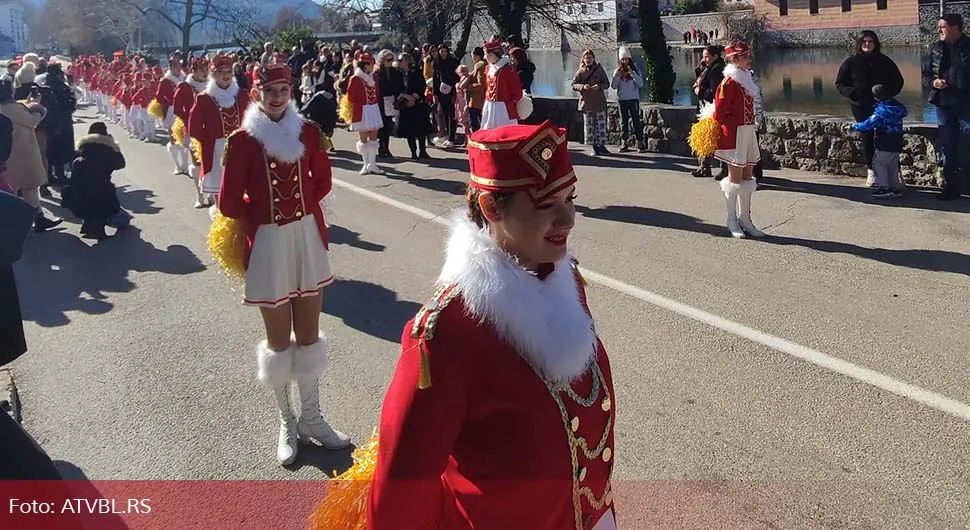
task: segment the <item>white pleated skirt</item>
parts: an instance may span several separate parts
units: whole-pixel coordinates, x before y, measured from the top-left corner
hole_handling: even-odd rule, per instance
[[[384,122],[380,112],[379,104],[372,104],[363,106],[361,121],[352,123],[350,129],[355,132],[368,131],[373,131],[378,130],[384,127]]]
[[[319,289],[334,282],[328,255],[313,215],[308,215],[300,220],[281,226],[273,224],[264,224],[257,229],[246,275],[245,293],[243,303],[247,305],[274,308],[287,304],[292,298],[315,296]]]
[[[505,102],[500,102],[484,101],[481,125],[481,129],[490,130],[509,125],[514,125],[519,122],[510,118],[508,114],[508,109]]]
[[[757,135],[757,127],[753,125],[738,126],[736,137],[735,149],[729,149],[725,150],[719,149],[715,151],[714,156],[716,159],[735,166],[755,166],[761,160],[761,155]]]

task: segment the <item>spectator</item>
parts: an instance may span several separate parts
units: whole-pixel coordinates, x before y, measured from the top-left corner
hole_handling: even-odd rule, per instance
[[[79,139],[77,147],[77,156],[72,165],[72,176],[67,201],[72,212],[82,220],[81,232],[82,236],[100,240],[106,238],[105,227],[110,219],[116,215],[121,208],[114,185],[111,181],[112,172],[125,168],[125,159],[118,145],[108,133],[106,126],[103,122],[95,122],[89,127],[88,134]]]
[[[724,76],[725,61],[722,57],[722,52],[720,46],[707,46],[702,53],[702,61],[699,68],[694,71],[697,76],[693,87],[695,95],[698,99],[699,108],[707,104],[713,104],[718,87],[723,80]],[[700,178],[708,178],[712,177],[711,166],[712,157],[701,160],[699,168],[693,171],[692,176]],[[727,173],[727,164],[721,162],[720,172],[715,179],[722,180]]]
[[[52,184],[62,186],[67,183],[66,168],[73,158],[74,152],[74,138],[73,117],[77,102],[73,91],[68,85],[59,63],[52,63],[48,65],[47,73],[36,76],[36,83],[43,97],[42,101],[47,110],[47,115],[43,125],[47,138],[47,147],[46,154],[52,178]]]
[[[467,88],[468,105],[469,127],[471,132],[475,132],[481,128],[482,112],[484,105],[487,81],[486,78],[488,65],[485,59],[485,51],[480,47],[475,47],[472,53],[474,65]]]
[[[271,42],[264,42],[264,52],[260,58],[260,63],[264,65],[276,63],[275,43]]]
[[[430,119],[430,110],[426,101],[426,82],[421,68],[410,54],[404,53],[399,56],[398,65],[404,76],[404,89],[398,100],[397,105],[400,113],[397,128],[397,136],[406,139],[411,152],[412,159],[430,159],[426,150],[427,137],[434,131]]]
[[[641,116],[640,103],[640,91],[644,85],[643,77],[637,70],[630,51],[625,47],[620,47],[619,52],[619,63],[613,75],[612,88],[617,91],[617,99],[619,104],[621,119],[622,139],[621,152],[629,151],[630,127],[632,121],[633,134],[636,140],[638,150],[642,153],[646,151],[643,134],[644,128]]]
[[[930,102],[936,106],[939,125],[939,143],[943,164],[942,193],[937,197],[941,200],[949,200],[966,193],[967,175],[970,170],[970,132],[970,39],[964,33],[963,18],[958,14],[950,13],[940,18],[938,22],[939,41],[932,48],[929,62],[923,72],[924,83],[930,90]]]
[[[596,61],[594,52],[588,48],[583,54],[581,66],[576,73],[572,81],[572,89],[580,93],[579,109],[584,115],[585,144],[593,146],[593,155],[606,155],[610,154],[606,147],[607,139],[607,126],[606,117],[607,103],[605,91],[610,87],[610,80],[601,65]]]
[[[526,94],[532,94],[531,87],[534,81],[536,66],[528,58],[527,54],[523,48],[516,47],[511,49],[509,53],[510,57],[510,61],[518,74],[522,87]]]
[[[404,89],[404,78],[400,70],[394,67],[394,55],[389,49],[383,49],[378,56],[378,67],[376,75],[382,100],[380,108],[384,126],[380,130],[378,134],[379,145],[378,152],[378,158],[394,158],[389,149],[389,141],[395,127],[395,118],[400,114],[394,104]]]
[[[903,120],[908,114],[907,108],[891,97],[891,88],[881,85],[875,85],[871,91],[876,102],[873,114],[866,121],[852,125],[852,130],[859,132],[874,132],[874,146],[873,169],[875,173],[876,190],[871,196],[876,199],[901,197],[903,185],[900,176],[900,154],[903,148],[903,136],[902,132]]]
[[[883,85],[889,93],[889,98],[894,97],[902,90],[904,81],[900,71],[894,61],[882,53],[879,39],[873,31],[866,30],[861,33],[857,42],[856,53],[843,62],[838,72],[835,83],[839,92],[849,100],[853,117],[858,123],[865,120],[874,112],[874,104],[872,88],[876,85]],[[867,185],[875,186],[875,178],[872,164],[874,154],[873,131],[862,132],[862,153],[868,169]]]
[[[450,48],[446,45],[438,47],[438,53],[434,63],[434,76],[433,87],[435,91],[435,96],[444,124],[444,132],[447,136],[443,138],[439,145],[445,148],[450,148],[454,146],[457,140],[457,125],[454,109],[455,88],[459,80],[457,70],[460,63],[456,57],[450,52]]]

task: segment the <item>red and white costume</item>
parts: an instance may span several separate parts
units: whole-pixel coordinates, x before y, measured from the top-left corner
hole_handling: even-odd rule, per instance
[[[150,85],[150,73],[134,73],[135,87],[132,96],[131,105],[129,109],[129,119],[132,126],[132,133],[137,140],[148,141],[154,136],[154,119],[148,115],[147,109],[153,96],[153,92]]]
[[[515,125],[521,117],[519,105],[525,98],[524,93],[518,74],[510,62],[509,56],[502,56],[502,44],[498,41],[485,42],[485,50],[489,60],[486,76],[486,92],[482,115],[482,129],[493,129],[507,125]],[[531,111],[531,107],[520,109]],[[526,101],[531,104],[531,99]]]
[[[175,108],[175,97],[177,89],[186,80],[186,76],[182,71],[177,76],[169,69],[162,78],[155,92],[154,105],[160,115],[155,117],[161,119],[162,128],[170,131],[176,119]],[[166,147],[175,164],[174,174],[188,174],[188,158],[187,149],[178,143],[170,134],[170,139]],[[174,57],[169,60],[170,64],[179,60]]]
[[[173,98],[173,113],[175,117],[171,129],[172,146],[170,152],[174,152],[173,157],[177,157],[176,163],[180,173],[188,173],[195,183],[199,181],[200,163],[190,149],[190,138],[187,132],[187,126],[191,109],[195,103],[196,95],[204,90],[208,82],[206,78],[196,78],[196,72],[203,72],[208,68],[207,61],[203,58],[193,59],[193,72],[187,75],[183,81],[177,85]]]
[[[193,140],[198,142],[197,153],[201,170],[198,184],[202,194],[217,194],[220,188],[223,168],[222,162],[227,137],[241,125],[242,117],[249,103],[249,95],[240,89],[234,77],[227,88],[220,88],[211,74],[209,81],[205,89],[197,95],[194,105],[190,111],[188,126],[188,134]],[[231,67],[231,59],[218,56],[212,60],[212,71],[224,67],[226,62]]]
[[[406,326],[401,341],[401,357],[382,406],[377,459],[367,514],[367,530],[470,529],[589,530],[615,529],[611,484],[614,444],[615,396],[609,359],[597,336],[585,299],[584,283],[571,256],[540,267],[538,273],[524,269],[483,230],[461,216],[455,216],[436,295]],[[517,125],[473,134],[468,145],[472,172],[470,185],[486,191],[527,190],[537,203],[576,182],[563,131],[548,122],[540,126]]]
[[[374,57],[369,53],[359,51],[355,58],[357,65],[355,72],[349,80],[347,91],[347,97],[352,109],[352,122],[350,126],[350,131],[361,132],[368,132],[377,131],[385,126],[379,106],[382,101],[378,80],[374,73],[366,73],[362,70],[361,65],[375,65]],[[361,174],[383,174],[383,170],[377,165],[376,161],[379,149],[379,140],[358,141],[356,146],[363,159]]]
[[[749,172],[761,159],[757,134],[756,115],[756,103],[760,90],[750,70],[741,69],[732,63],[724,67],[724,79],[718,88],[714,103],[714,119],[721,127],[720,141],[714,157],[735,167],[742,166]],[[751,219],[751,199],[758,186],[754,178],[733,183],[729,177],[719,182],[725,198],[727,214],[726,225],[734,238],[763,237],[764,233],[757,229]],[[737,42],[726,48],[725,55],[729,58],[750,53],[750,47],[745,42]]]
[[[332,189],[332,171],[323,134],[317,125],[302,119],[294,100],[290,101],[280,121],[272,121],[257,102],[249,106],[240,128],[229,137],[224,177],[217,207],[224,216],[242,221],[247,231],[244,304],[278,308],[298,297],[318,295],[320,288],[332,282],[328,253],[328,237],[320,202]],[[326,342],[322,334],[316,343],[305,346],[292,345],[281,351],[270,350],[265,340],[257,346],[258,380],[273,388],[280,414],[280,432],[276,457],[285,466],[296,458],[297,440],[315,439],[328,449],[341,449],[351,444],[347,436],[331,428],[321,415],[318,382],[326,367]],[[257,88],[273,83],[292,84],[291,70],[285,65],[262,66]],[[293,380],[298,384],[300,412],[298,421],[292,410],[290,395]]]

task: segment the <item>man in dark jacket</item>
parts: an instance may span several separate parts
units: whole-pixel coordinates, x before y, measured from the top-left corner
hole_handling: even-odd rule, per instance
[[[718,87],[724,79],[723,71],[725,67],[725,62],[721,55],[720,46],[712,45],[706,47],[703,51],[701,66],[694,71],[697,77],[694,86],[694,92],[698,99],[699,108],[706,104],[713,104]],[[710,164],[713,157],[701,160],[700,167],[692,172],[693,176],[701,178],[712,176]],[[722,180],[727,173],[727,165],[722,162],[718,176],[718,180]]]
[[[959,14],[946,14],[938,20],[939,41],[933,46],[928,63],[924,65],[923,78],[925,86],[930,89],[930,103],[936,105],[939,126],[938,143],[943,163],[942,193],[937,197],[941,200],[950,200],[967,192],[965,182],[970,171],[970,158],[967,147],[970,143],[970,37],[964,34],[963,19]]]

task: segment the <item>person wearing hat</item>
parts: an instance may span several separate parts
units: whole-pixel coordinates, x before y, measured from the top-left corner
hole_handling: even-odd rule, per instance
[[[725,197],[727,216],[726,225],[734,238],[754,237],[764,237],[764,233],[757,229],[751,219],[751,198],[757,187],[753,172],[761,158],[757,135],[757,114],[756,103],[760,90],[751,72],[753,58],[749,45],[741,40],[726,47],[726,57],[729,63],[724,69],[724,79],[718,88],[714,102],[714,119],[721,127],[721,135],[714,157],[728,165],[728,177],[719,182]]]
[[[177,174],[188,174],[197,184],[199,177],[199,162],[193,158],[194,156],[189,147],[189,137],[186,131],[190,111],[195,102],[196,95],[206,88],[208,75],[208,62],[203,58],[191,58],[191,70],[177,86],[173,98],[173,113],[175,117],[170,129],[171,135],[171,152],[176,153],[172,156],[176,158]]]
[[[223,168],[222,163],[227,137],[240,126],[243,113],[249,103],[249,95],[240,89],[233,73],[233,61],[229,55],[219,54],[212,59],[210,77],[205,89],[197,95],[194,105],[190,111],[187,126],[187,132],[192,141],[192,148],[201,166],[196,174],[201,175],[197,180],[198,194],[195,206],[199,208],[214,205],[213,195],[219,192]]]
[[[218,210],[223,216],[242,221],[246,229],[244,304],[260,308],[267,337],[257,345],[258,380],[273,389],[279,411],[280,428],[276,455],[281,465],[290,465],[297,456],[297,442],[315,440],[327,449],[336,450],[350,446],[350,438],[329,426],[320,412],[319,383],[326,366],[326,340],[319,330],[319,318],[322,308],[322,288],[333,282],[328,253],[328,235],[321,202],[332,190],[332,173],[325,136],[318,126],[302,118],[291,93],[293,81],[291,70],[284,62],[259,66],[253,93],[255,102],[248,107],[240,128],[229,136],[222,188],[218,196]],[[299,420],[291,409],[290,397],[294,381],[299,391]]]
[[[510,63],[510,58],[503,54],[503,47],[500,39],[494,39],[484,44],[486,59],[489,65],[486,74],[486,88],[485,101],[483,105],[481,128],[487,130],[518,123],[518,119],[526,117],[519,114],[527,108],[520,108],[520,102],[526,101],[532,103],[524,95],[520,79],[515,69]]]
[[[641,115],[640,102],[640,91],[644,85],[644,80],[633,60],[632,54],[628,48],[621,46],[618,53],[619,63],[614,72],[611,87],[617,91],[617,98],[620,110],[622,135],[620,152],[629,151],[630,130],[632,125],[632,135],[635,139],[638,151],[646,153],[646,146],[644,142],[644,127]]]
[[[186,80],[179,57],[172,56],[169,60],[169,67],[159,83],[150,109],[154,110],[155,118],[162,120],[162,125],[165,130],[171,130],[175,120],[175,112],[174,99],[178,86]],[[187,157],[183,156],[184,151],[171,136],[166,149],[172,158],[175,165],[174,174],[187,174]]]
[[[363,159],[363,164],[360,174],[383,174],[384,172],[376,163],[379,147],[379,131],[384,125],[380,107],[382,100],[380,87],[374,74],[375,62],[373,55],[368,52],[358,52],[355,56],[356,68],[348,83],[347,92],[347,97],[352,110],[352,120],[350,126],[350,130],[358,133],[359,139],[356,146]]]
[[[152,95],[150,89],[149,82],[150,84],[149,74],[141,72],[137,72],[133,74],[133,89],[131,99],[131,104],[129,110],[130,121],[134,138],[141,141],[149,141],[149,129],[154,127],[154,123],[149,123],[151,119],[147,112],[147,107],[150,103]]]
[[[455,214],[435,295],[404,328],[399,361],[382,405],[375,465],[366,516],[367,530],[502,528],[539,530],[586,529],[615,529],[611,481],[614,453],[615,395],[608,354],[597,336],[586,301],[585,284],[567,244],[576,217],[573,202],[577,179],[567,149],[566,131],[547,121],[540,126],[514,125],[473,133],[468,144],[470,168],[466,211]]]

